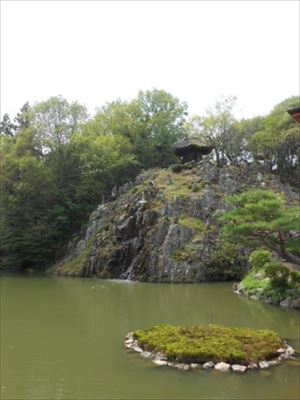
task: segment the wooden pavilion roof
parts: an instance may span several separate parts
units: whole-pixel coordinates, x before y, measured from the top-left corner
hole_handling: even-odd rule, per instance
[[[295,121],[296,120],[299,124],[300,122],[300,107],[298,107],[288,110],[287,111],[292,117]]]

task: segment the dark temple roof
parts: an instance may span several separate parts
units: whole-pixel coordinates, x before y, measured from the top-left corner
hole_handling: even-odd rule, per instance
[[[190,151],[196,151],[202,154],[202,155],[206,155],[210,153],[213,149],[213,147],[205,144],[198,139],[186,139],[177,143],[174,147],[174,151],[177,156],[180,156]]]
[[[288,110],[287,111],[293,118],[295,120],[299,123],[300,123],[300,107],[298,107]]]

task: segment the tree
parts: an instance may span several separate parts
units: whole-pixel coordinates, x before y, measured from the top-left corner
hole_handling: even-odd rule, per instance
[[[47,99],[49,100],[36,104],[32,109],[32,125],[35,132],[41,143],[41,146],[45,154],[55,150],[60,151],[63,147],[63,145],[69,143],[71,136],[80,129],[82,125],[86,122],[87,114],[85,107],[76,102],[70,103],[65,99],[60,96]]]
[[[107,104],[99,110],[95,118],[90,121],[86,127],[86,131],[99,135],[122,135],[132,144],[132,150],[141,166],[148,168],[157,166],[164,167],[170,164],[176,160],[173,150],[173,144],[185,135],[184,127],[187,105],[163,90],[155,90],[149,91],[140,91],[136,99],[129,102],[119,100]]]
[[[16,130],[19,131],[24,129],[28,129],[30,126],[32,118],[32,111],[30,106],[28,102],[26,102],[21,108],[14,120],[16,125]]]
[[[5,113],[1,122],[0,123],[0,135],[13,136],[16,126],[12,123],[8,114],[6,113]]]
[[[140,168],[135,156],[132,152],[132,146],[128,140],[123,135],[96,135],[90,134],[76,134],[72,139],[72,152],[77,161],[76,162],[79,172],[79,179],[76,185],[75,192],[81,203],[93,205],[103,196],[110,194],[112,188],[133,178],[137,173]]]
[[[300,216],[300,207],[294,207],[287,208],[282,195],[270,191],[262,190],[252,190],[247,192],[227,198],[227,203],[234,208],[224,214],[221,218],[223,224],[222,233],[224,239],[234,243],[237,242],[247,246],[250,244],[256,247],[262,245],[266,248],[276,252],[282,258],[300,265],[300,256],[299,251],[293,253],[289,250],[292,244],[300,238],[299,220]]]
[[[236,121],[232,113],[235,104],[236,98],[233,96],[226,97],[222,96],[219,100],[217,100],[214,106],[207,109],[206,114],[202,117],[196,116],[192,117],[186,127],[188,134],[193,136],[197,136],[203,139],[206,143],[211,145],[214,149],[218,166],[221,166],[226,160],[226,158],[233,162],[234,155],[233,157],[234,149],[231,149],[235,142],[234,132],[232,128],[234,122]]]
[[[254,158],[265,165],[271,172],[277,172],[283,177],[297,182],[300,178],[300,167],[299,163],[300,145],[300,133],[299,126],[291,117],[287,112],[288,109],[299,106],[299,98],[295,96],[287,99],[275,106],[271,113],[264,118],[261,125],[249,140],[248,148],[252,153]]]
[[[139,159],[143,159],[145,167],[157,166],[162,167],[166,167],[176,160],[172,146],[179,140],[185,136],[184,124],[187,113],[187,104],[174,97],[170,94],[162,90],[156,90],[149,91],[140,91],[135,102],[137,106],[137,112],[136,116],[139,122],[138,129],[134,138],[134,147],[136,152],[140,154]]]
[[[101,199],[109,194],[113,186],[124,183],[135,176],[139,166],[133,153],[129,139],[119,134],[102,134],[85,128],[85,108],[76,103],[69,103],[60,97],[36,104],[33,108],[24,107],[18,115],[18,126],[14,136],[1,135],[1,174],[0,178],[1,192],[0,205],[1,209],[0,232],[0,259],[2,266],[41,269],[60,256],[63,248],[74,232],[78,231],[90,212]]]

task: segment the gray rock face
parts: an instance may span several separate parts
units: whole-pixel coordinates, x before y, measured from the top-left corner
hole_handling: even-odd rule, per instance
[[[210,260],[217,246],[220,226],[217,215],[225,210],[227,206],[224,200],[225,195],[242,191],[246,187],[260,187],[257,178],[258,170],[247,166],[217,168],[207,160],[203,160],[191,169],[176,173],[169,170],[154,170],[145,172],[136,178],[135,183],[131,182],[113,190],[114,200],[100,205],[91,213],[86,231],[70,243],[66,255],[56,267],[56,272],[63,274],[85,276],[97,276],[103,278],[115,278],[157,282],[197,282],[240,278],[245,273],[246,265],[235,263],[236,267],[212,264]],[[284,190],[277,178],[269,176],[268,180],[274,189]],[[291,199],[296,195],[289,187],[287,192]]]

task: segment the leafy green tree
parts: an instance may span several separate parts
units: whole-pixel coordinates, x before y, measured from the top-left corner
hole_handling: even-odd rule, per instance
[[[0,135],[13,136],[14,134],[15,129],[15,125],[11,122],[9,115],[6,113],[5,113],[1,122],[0,123]]]
[[[100,135],[121,135],[128,139],[132,146],[132,151],[135,155],[139,163],[145,168],[157,166],[164,167],[170,164],[176,160],[173,151],[173,144],[185,135],[184,126],[185,118],[187,111],[187,105],[163,90],[155,90],[150,91],[140,91],[137,98],[129,102],[118,100],[114,102],[106,104],[88,124],[86,128],[86,131]]]
[[[17,132],[24,129],[28,129],[30,127],[32,118],[32,111],[29,103],[27,101],[21,108],[19,112],[17,114],[14,120]]]
[[[5,151],[2,155],[1,164],[2,168],[0,180],[1,190],[1,226],[0,237],[1,245],[0,254],[2,266],[12,266],[25,268],[31,266],[37,266],[42,258],[45,263],[45,259],[51,260],[53,253],[53,235],[51,231],[51,225],[47,219],[47,210],[52,202],[53,180],[44,162],[35,155],[32,141],[33,137],[28,130],[17,135],[15,140],[3,144]]]
[[[207,109],[206,114],[202,117],[196,116],[192,117],[186,127],[188,134],[192,136],[197,136],[203,139],[204,142],[211,145],[214,149],[218,166],[221,166],[226,160],[226,158],[233,162],[235,151],[237,150],[232,148],[236,142],[233,128],[233,125],[236,121],[232,113],[236,99],[234,96],[224,97],[224,96],[217,100],[214,106]]]
[[[123,135],[106,135],[84,134],[86,135],[76,134],[72,140],[72,151],[77,161],[77,166],[80,172],[75,192],[80,202],[84,202],[93,205],[99,200],[99,195],[105,196],[110,193],[112,187],[120,184],[132,179],[140,168],[135,156],[132,152],[132,146],[128,140]]]
[[[286,207],[283,196],[274,192],[262,190],[252,190],[247,192],[227,198],[227,203],[234,208],[225,213],[221,218],[223,225],[222,232],[224,239],[234,243],[236,242],[247,246],[251,245],[256,247],[261,246],[276,252],[280,256],[285,259],[300,265],[300,256],[299,252],[292,253],[289,251],[290,243],[297,240],[300,236],[299,222],[300,214],[300,207]]]
[[[41,143],[41,145],[45,154],[51,151],[57,150],[59,152],[63,149],[63,145],[69,143],[71,136],[80,129],[87,119],[87,111],[83,106],[76,102],[70,103],[65,99],[60,96],[49,98],[47,101],[41,102],[35,105],[32,110],[32,126]]]
[[[138,107],[138,114],[139,128],[136,136],[134,139],[134,146],[135,150],[139,155],[139,159],[143,159],[145,167],[156,166],[165,167],[175,160],[172,146],[180,139],[185,136],[184,124],[187,113],[187,104],[179,101],[179,100],[163,90],[153,90],[151,91],[140,91],[137,98],[136,103]]]
[[[78,231],[90,212],[103,196],[107,196],[114,185],[121,184],[135,176],[139,167],[129,139],[119,134],[99,134],[85,129],[86,114],[84,108],[76,103],[69,103],[60,97],[36,104],[33,108],[23,107],[18,116],[18,127],[14,136],[5,135],[1,136],[1,209],[0,256],[2,267],[43,268],[60,255],[65,244],[74,232]]]
[[[300,180],[300,167],[299,163],[300,149],[300,131],[299,126],[291,117],[287,112],[288,109],[299,106],[299,98],[294,96],[276,105],[269,115],[263,119],[263,122],[257,131],[249,139],[248,149],[252,152],[254,158],[265,165],[271,172],[277,172],[282,176],[289,179],[293,178],[295,183]]]

